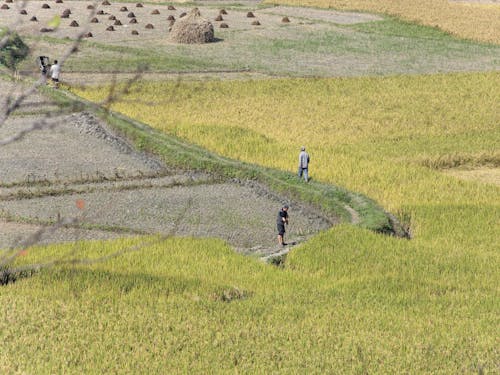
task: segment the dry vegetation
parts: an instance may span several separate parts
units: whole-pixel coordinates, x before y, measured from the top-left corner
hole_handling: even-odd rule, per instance
[[[274,2],[298,6],[313,6],[343,10],[355,10],[369,12],[374,12],[392,15],[407,20],[438,28],[460,37],[485,42],[500,44],[500,4],[478,4],[459,2],[451,2],[447,0],[426,0],[404,1],[379,0],[279,0]]]

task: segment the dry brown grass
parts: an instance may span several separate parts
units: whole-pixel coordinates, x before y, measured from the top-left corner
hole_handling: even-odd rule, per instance
[[[356,10],[383,13],[399,17],[403,19],[439,28],[457,36],[484,42],[500,44],[500,5],[453,3],[446,0],[423,0],[405,1],[383,0],[273,0],[273,2],[298,6],[311,6],[344,10]]]
[[[446,170],[445,173],[462,179],[469,180],[479,181],[479,182],[496,184],[496,185],[500,186],[500,168],[477,168],[479,169],[465,170],[454,169]]]

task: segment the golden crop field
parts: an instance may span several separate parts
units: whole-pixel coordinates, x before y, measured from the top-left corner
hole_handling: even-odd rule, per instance
[[[413,239],[407,240],[379,234],[344,223],[321,233],[289,253],[284,270],[267,266],[250,257],[239,255],[219,240],[145,238],[87,242],[30,249],[18,262],[71,258],[76,252],[90,259],[123,250],[124,255],[89,266],[58,267],[5,287],[0,295],[5,325],[1,326],[5,343],[0,354],[0,370],[9,373],[52,372],[71,373],[94,372],[154,373],[177,372],[209,373],[230,372],[271,373],[456,373],[495,372],[498,365],[499,310],[498,287],[500,283],[498,241],[500,230],[500,187],[494,184],[460,180],[435,168],[460,164],[499,166],[500,121],[498,109],[500,73],[460,74],[372,78],[203,82],[150,82],[138,87],[113,105],[113,109],[230,157],[294,172],[299,146],[306,145],[311,155],[311,178],[343,186],[370,195],[411,225]],[[107,87],[72,91],[95,102],[107,98]]]
[[[423,166],[465,160],[498,159],[499,127],[500,120],[497,105],[500,100],[500,74],[496,73],[460,74],[377,78],[329,79],[285,79],[250,81],[181,83],[146,83],[111,108],[166,132],[179,136],[223,155],[261,165],[294,171],[296,154],[302,144],[307,146],[313,158],[313,177],[331,183],[336,183],[371,196],[391,210],[399,210],[404,205],[427,202],[449,202],[451,192],[434,186],[444,184],[459,190],[462,202],[491,202],[496,191],[488,186],[481,187],[489,194],[477,195],[475,185],[467,185]],[[93,102],[103,100],[107,94],[106,87],[74,91]]]
[[[407,1],[385,0],[280,0],[277,3],[299,6],[311,6],[344,10],[352,10],[382,13],[395,16],[409,21],[421,23],[425,25],[436,27],[460,37],[491,43],[500,43],[500,4],[479,4],[459,2],[454,2],[447,0],[421,0]]]

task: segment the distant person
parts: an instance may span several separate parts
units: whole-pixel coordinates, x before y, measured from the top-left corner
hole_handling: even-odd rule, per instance
[[[306,150],[304,146],[302,146],[299,156],[298,175],[300,179],[303,175],[305,181],[308,182],[309,177],[308,176],[308,166],[310,161],[310,157]]]
[[[284,246],[288,245],[284,242],[285,226],[286,225],[288,225],[288,205],[284,205],[280,210],[277,217],[277,221],[278,239],[279,245]]]
[[[57,89],[58,85],[59,87],[59,76],[61,71],[61,67],[57,60],[55,60],[53,65],[50,67],[50,71],[49,71],[51,78],[51,79]]]
[[[41,79],[45,81],[45,80],[47,76],[47,67],[42,61],[39,66],[41,75]]]

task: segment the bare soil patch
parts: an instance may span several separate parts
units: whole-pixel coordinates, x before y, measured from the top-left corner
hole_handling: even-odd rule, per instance
[[[0,202],[0,210],[5,215],[44,222],[56,221],[58,217],[79,217],[82,223],[89,224],[98,228],[118,229],[125,231],[144,233],[160,233],[169,235],[223,238],[237,248],[272,247],[276,242],[276,216],[282,203],[279,199],[264,196],[258,191],[249,187],[231,183],[191,186],[177,186],[169,188],[153,188],[118,191],[100,191],[92,193],[76,194],[6,201]],[[310,235],[330,226],[329,222],[295,205],[291,209],[291,224],[288,229],[292,237]],[[85,201],[85,210],[81,210],[74,204],[77,199]]]
[[[462,179],[494,184],[500,187],[500,168],[476,168],[478,169],[464,170],[454,169],[446,170],[445,173]]]
[[[122,235],[155,234],[223,238],[240,252],[266,255],[279,251],[276,244],[276,216],[284,200],[265,187],[253,183],[237,181],[216,182],[212,176],[197,172],[171,170],[155,158],[137,151],[122,138],[114,134],[103,122],[88,112],[48,116],[44,114],[19,115],[9,119],[0,130],[0,139],[5,139],[21,132],[35,122],[46,124],[43,129],[27,133],[23,138],[0,148],[0,248],[15,246],[42,228],[42,243],[95,239],[115,238]],[[313,209],[295,202],[288,202],[291,206],[291,222],[286,239],[290,242],[301,242],[318,231],[329,227],[333,224]],[[76,219],[71,228],[47,230],[52,224],[65,219]],[[35,100],[43,101],[43,96],[37,96]]]
[[[263,13],[280,15],[300,19],[329,22],[337,24],[348,25],[359,23],[378,21],[384,19],[380,16],[364,13],[346,12],[342,12],[330,10],[323,10],[311,8],[292,7],[282,6],[275,6],[277,7],[267,8],[261,11]]]
[[[165,172],[164,168],[157,160],[136,152],[122,139],[109,132],[103,123],[87,112],[50,118],[32,116],[11,118],[0,130],[0,140],[21,132],[34,122],[38,122],[44,125],[44,129],[28,133],[23,139],[0,148],[0,185],[23,184],[32,184],[37,182],[88,181],[103,179],[130,178],[136,176],[146,176],[157,175]]]

